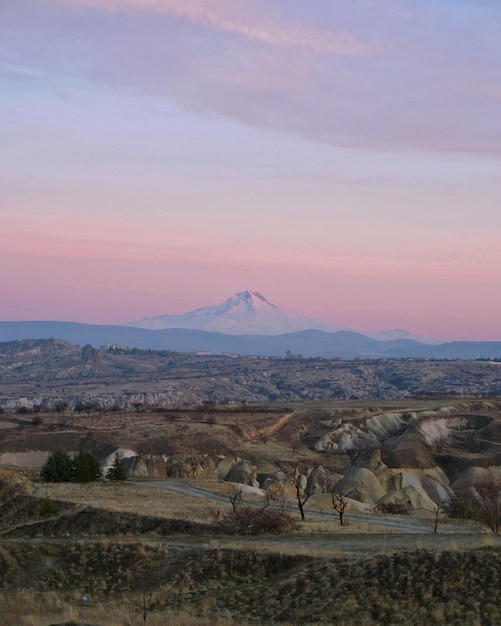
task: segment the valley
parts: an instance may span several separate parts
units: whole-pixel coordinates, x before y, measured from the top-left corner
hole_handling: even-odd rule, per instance
[[[110,347],[102,349],[90,346],[82,348],[62,340],[44,339],[0,343],[0,407],[10,410],[25,407],[55,408],[57,401],[66,402],[70,407],[85,406],[94,412],[98,409],[130,409],[136,404],[147,407],[213,402],[292,402],[305,400],[394,399],[410,397],[493,397],[501,395],[501,364],[491,361],[435,360],[421,359],[378,359],[362,360],[283,358],[229,355],[189,354],[171,351],[156,351]]]
[[[0,344],[0,605],[6,626],[45,626],[70,623],[115,626],[147,624],[353,624],[416,624],[477,624],[486,610],[493,625],[501,618],[501,606],[494,588],[501,580],[500,535],[482,508],[458,515],[446,504],[477,493],[492,482],[501,498],[501,406],[498,364],[482,361],[353,361],[289,358],[276,359],[202,355],[72,346],[62,340],[28,340]],[[56,449],[72,455],[83,449],[96,456],[104,473],[118,454],[128,479],[123,482],[53,483],[40,480],[40,469]],[[344,503],[342,525],[333,493]]]

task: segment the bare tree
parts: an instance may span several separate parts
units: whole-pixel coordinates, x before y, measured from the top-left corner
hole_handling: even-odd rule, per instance
[[[68,402],[63,400],[57,400],[55,403],[54,407],[56,412],[62,414],[63,416],[65,412],[68,407]]]
[[[427,492],[434,505],[433,512],[433,532],[436,534],[438,530],[438,526],[440,514],[445,513],[444,503],[440,496],[438,484],[436,479],[430,475],[426,474],[423,481],[428,488]]]
[[[233,509],[233,512],[235,512],[239,504],[241,504],[243,491],[243,484],[232,484],[228,486],[227,494]]]
[[[277,482],[275,486],[273,492],[266,492],[265,499],[265,503],[263,508],[267,508],[269,506],[274,503],[279,507],[282,513],[284,513],[288,507],[289,502],[288,493],[288,484],[287,480],[292,482],[292,476],[288,476],[286,479],[286,482]]]
[[[333,509],[338,513],[340,525],[343,526],[344,524],[344,514],[349,505],[349,501],[345,494],[345,489],[340,489],[339,485],[341,481],[339,480],[332,480],[328,481],[327,485],[327,489],[331,496]]]
[[[496,534],[500,534],[501,530],[501,479],[492,472],[488,472],[482,480],[474,484],[475,492],[455,494],[444,506],[447,513],[452,517],[468,519],[485,524]]]
[[[297,453],[301,446],[301,432],[299,431],[295,431],[292,441],[292,452],[293,454]]]
[[[264,504],[262,508],[265,509],[272,505],[272,504],[276,502],[277,498],[276,496],[267,491],[265,493],[265,500]]]
[[[130,573],[132,583],[139,593],[141,599],[140,603],[143,621],[145,624],[153,607],[153,595],[155,590],[162,582],[165,572],[163,564],[152,558],[143,551],[137,554],[136,559],[132,566]]]
[[[296,468],[292,482],[295,488],[296,500],[300,513],[302,521],[305,521],[304,507],[311,495],[311,483],[304,475],[300,473],[299,468]]]
[[[501,530],[501,480],[490,471],[483,480],[475,484],[475,488],[479,498],[479,520],[486,524],[495,534],[499,534]]]
[[[442,505],[441,503],[435,503],[434,514],[434,519],[433,517],[434,522],[433,527],[433,532],[436,534],[438,530],[438,526],[439,518],[440,514],[443,512]]]

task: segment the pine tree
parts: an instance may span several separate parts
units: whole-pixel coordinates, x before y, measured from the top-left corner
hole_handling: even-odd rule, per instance
[[[41,478],[47,482],[69,482],[73,481],[75,476],[74,463],[68,454],[61,450],[55,450],[49,457],[41,470]]]
[[[73,461],[76,482],[85,483],[95,481],[101,479],[101,472],[98,460],[89,452],[86,450],[81,450],[75,457]]]
[[[123,467],[122,461],[117,453],[115,456],[113,463],[109,468],[106,473],[106,479],[113,481],[124,481],[127,477]]]

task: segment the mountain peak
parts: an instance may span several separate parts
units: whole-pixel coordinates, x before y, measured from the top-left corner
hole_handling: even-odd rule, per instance
[[[256,310],[273,309],[280,311],[280,307],[272,303],[257,291],[247,291],[249,290],[236,293],[226,301],[225,304],[236,305],[243,303],[247,306]]]
[[[351,330],[345,327],[333,324],[326,321],[287,313],[280,307],[270,301],[258,291],[247,290],[236,293],[220,304],[202,307],[179,315],[162,315],[128,323],[124,326],[154,330],[173,329],[188,329],[222,333],[232,335],[277,335],[315,329],[327,332],[335,332]],[[385,341],[407,339],[429,344],[438,343],[432,340],[415,336],[403,329],[393,329],[374,334],[361,333],[366,336],[379,341]]]
[[[287,314],[277,305],[272,303],[257,291],[246,290],[236,293],[221,304],[199,308],[180,315],[163,315],[125,324],[129,326],[156,330],[172,328],[184,328],[220,332],[228,334],[269,335],[275,335],[315,328],[334,332],[342,328],[320,320]]]

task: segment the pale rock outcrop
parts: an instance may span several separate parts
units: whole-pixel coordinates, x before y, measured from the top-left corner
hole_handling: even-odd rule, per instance
[[[190,456],[174,455],[166,459],[166,468],[167,476],[173,478],[217,478],[216,465],[215,460],[206,455],[198,456]]]
[[[260,486],[256,477],[256,468],[251,466],[250,464],[245,461],[241,460],[232,467],[227,475],[226,480],[230,482],[240,483],[256,487]]]
[[[328,451],[341,451],[346,452],[352,450],[359,450],[371,447],[378,447],[379,443],[376,437],[370,432],[363,430],[358,425],[351,423],[344,423],[333,431],[324,435],[315,443],[314,448],[317,452]]]
[[[501,484],[501,466],[479,467],[472,466],[459,473],[452,485],[453,490],[462,490],[473,487],[476,484],[493,479]]]
[[[218,457],[217,465],[216,469],[217,475],[218,480],[226,480],[230,472],[236,463],[238,463],[242,460],[238,457],[233,457],[228,456],[224,457]]]
[[[386,495],[383,488],[374,473],[368,469],[360,467],[354,467],[348,471],[338,485],[338,492],[343,492],[348,497],[365,503],[376,504],[379,499]]]
[[[372,416],[366,422],[366,428],[376,437],[381,440],[396,432],[406,425],[417,419],[417,413],[387,412]]]
[[[124,459],[123,464],[124,471],[128,476],[143,477],[167,477],[165,458],[156,456],[154,457],[132,456]]]
[[[217,479],[216,466],[216,460],[206,455],[194,457],[187,457],[180,455],[174,455],[170,456],[162,455],[138,455],[134,456],[129,453],[133,451],[126,451],[131,455],[124,454],[123,463],[124,469],[129,476],[152,477],[187,478],[204,478]],[[114,459],[114,454],[107,458]]]
[[[365,450],[360,452],[355,458],[352,464],[352,468],[358,467],[368,469],[374,473],[377,474],[384,469],[386,469],[386,465],[382,461],[381,452],[378,448],[374,450]]]
[[[408,486],[401,489],[393,491],[385,495],[378,500],[377,504],[383,504],[399,500],[407,504],[411,509],[418,510],[427,510],[431,511],[435,509],[436,505],[420,487]]]
[[[463,431],[467,426],[467,419],[463,417],[447,417],[443,418],[425,419],[419,423],[418,429],[422,434],[427,444],[431,446],[440,446],[440,442],[445,442],[450,436],[452,431]],[[445,409],[446,407],[441,407]]]
[[[436,467],[427,469],[413,468],[389,468],[382,462],[380,450],[364,450],[356,457],[350,469],[339,483],[338,489],[344,492],[346,496],[366,504],[377,504],[400,500],[408,501],[410,508],[434,510],[437,503],[447,500],[453,494],[446,475],[440,468]]]
[[[123,448],[116,448],[114,451],[100,460],[100,465],[101,471],[105,474],[109,468],[113,465],[116,454],[122,461],[123,466],[125,459],[133,458],[138,456],[136,452],[132,450]]]
[[[310,491],[310,495],[313,495],[324,492],[328,479],[328,475],[324,468],[320,465],[313,468],[309,474],[308,473],[307,480]]]
[[[308,484],[308,478],[305,474],[299,473],[295,478],[295,485],[300,494],[302,494],[306,491]]]
[[[285,492],[286,487],[292,483],[284,472],[280,471],[275,473],[264,476],[261,477],[261,488],[268,492],[271,495],[278,498],[283,496]]]

